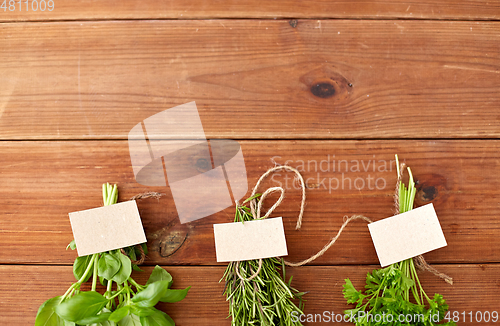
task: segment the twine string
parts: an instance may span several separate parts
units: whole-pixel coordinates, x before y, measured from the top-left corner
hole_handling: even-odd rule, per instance
[[[361,215],[354,215],[349,217],[344,215],[344,223],[343,223],[335,237],[334,237],[319,251],[315,254],[308,258],[300,262],[295,263],[291,262],[285,260],[285,265],[293,267],[299,267],[309,263],[315,260],[323,255],[330,247],[334,245],[346,226],[352,221],[359,219],[366,221],[368,224],[372,222],[368,217]]]
[[[296,174],[296,178],[299,180],[302,191],[302,198],[300,210],[296,226],[297,230],[301,228],[302,223],[302,219],[304,211],[306,198],[305,185],[304,179],[298,170],[294,168],[289,166],[284,165],[282,166],[276,166],[270,169],[260,177],[252,191],[251,198],[256,194],[259,187],[261,183],[266,177],[275,172],[282,170],[287,170]],[[255,219],[256,214],[255,210],[256,204],[256,199],[253,199],[250,203],[251,214]],[[270,208],[271,212],[280,204],[284,196],[284,192],[283,188],[279,187],[273,187],[276,188],[280,188],[282,191],[282,195],[271,209]],[[262,196],[260,202],[262,202]],[[268,214],[265,215],[269,216]]]
[[[130,198],[130,200],[137,200],[142,199],[153,198],[158,199],[165,195],[166,194],[155,192],[146,192],[144,193],[140,193]]]
[[[256,199],[250,200],[250,208],[253,219],[262,219],[268,218],[273,211],[280,205],[284,198],[284,189],[281,187],[270,187],[260,197],[258,204]],[[265,178],[271,174],[278,171],[283,170],[296,173],[295,180],[298,180],[302,191],[302,196],[299,214],[296,226],[296,230],[300,229],[302,225],[302,220],[306,201],[305,184],[303,177],[297,169],[284,165],[282,166],[276,166],[270,169],[260,177],[252,191],[251,197],[255,196],[260,185]],[[371,219],[362,215],[354,215],[350,217],[345,216],[344,221],[336,236],[331,239],[320,251],[308,258],[300,262],[295,263],[284,260],[284,263],[288,266],[296,267],[304,265],[322,256],[335,243],[346,226],[353,220],[361,219],[371,224]],[[261,218],[261,211],[264,200],[267,196],[275,192],[281,192],[280,196],[273,206],[267,211],[265,215]],[[243,281],[251,281],[259,274],[262,268],[262,259],[259,259],[259,265],[257,270],[248,278],[243,277],[240,273],[239,268],[239,261],[236,262],[235,270],[239,278]]]
[[[284,189],[281,187],[271,187],[262,194],[258,203],[256,199],[250,200],[250,206],[251,214],[254,219],[265,219],[269,217],[272,212],[280,205],[284,198]],[[295,180],[299,181],[302,192],[302,197],[301,204],[296,226],[296,230],[300,229],[302,225],[302,220],[306,201],[305,184],[303,177],[297,169],[286,165],[278,165],[270,169],[260,177],[252,191],[251,197],[255,196],[260,185],[265,178],[271,174],[278,171],[283,170],[296,173]],[[329,248],[333,246],[344,230],[347,225],[352,221],[357,220],[362,220],[368,223],[372,223],[371,219],[362,215],[353,215],[352,217],[344,216],[344,222],[335,236],[319,251],[315,254],[304,260],[296,263],[290,262],[285,260],[284,262],[287,266],[296,267],[302,266],[315,260],[327,252]],[[438,271],[426,262],[422,255],[413,258],[416,266],[421,270],[428,271],[437,276],[443,279],[449,284],[453,284],[452,278],[445,274]],[[267,211],[265,215],[261,218],[261,212],[262,204],[267,196],[275,192],[281,192],[280,196],[273,206]],[[399,194],[400,181],[402,180],[405,163],[401,163],[396,186],[394,198],[395,208],[395,213],[399,215],[399,205],[400,201]],[[262,259],[259,259],[258,269],[248,278],[243,277],[239,271],[239,261],[236,262],[235,270],[238,277],[243,281],[251,281],[259,274],[262,268]],[[239,204],[236,202],[237,209],[239,209]]]
[[[239,270],[239,261],[236,262],[236,264],[235,268],[237,276],[243,281],[250,281],[257,277],[260,272],[262,268],[263,260],[261,259],[259,259],[258,263],[259,263],[257,271],[254,273],[248,278],[243,277],[240,273]]]

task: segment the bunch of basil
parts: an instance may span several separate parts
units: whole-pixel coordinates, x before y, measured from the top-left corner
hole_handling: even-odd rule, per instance
[[[154,307],[159,302],[176,302],[184,299],[190,287],[180,290],[170,289],[173,281],[171,275],[165,270],[159,266],[155,266],[145,286],[139,284],[131,277],[132,269],[142,271],[131,261],[136,255],[136,247],[129,247],[122,251],[130,256],[123,254],[121,250],[114,250],[76,258],[73,267],[73,272],[77,282],[72,284],[64,295],[51,298],[41,305],[36,316],[35,326],[74,326],[79,325],[102,326],[171,326],[175,325],[174,321],[165,313]],[[104,205],[110,205],[117,202],[117,188],[105,183],[103,187]],[[90,291],[80,291],[81,285],[88,281],[92,276],[92,286]],[[98,277],[101,284],[106,287],[105,293],[101,294],[96,291]],[[73,240],[68,247],[72,249],[77,248]],[[142,245],[143,250],[147,251],[146,245]]]

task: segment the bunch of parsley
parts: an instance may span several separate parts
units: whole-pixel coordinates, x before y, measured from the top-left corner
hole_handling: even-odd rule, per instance
[[[405,325],[428,326],[436,325],[443,320],[449,307],[442,295],[436,293],[432,299],[425,292],[418,277],[413,259],[408,259],[401,262],[393,264],[385,268],[377,270],[367,274],[365,289],[364,293],[356,290],[349,279],[345,280],[343,293],[347,303],[357,305],[354,309],[346,310],[345,314],[350,316],[350,321],[359,326],[384,325]],[[414,180],[410,169],[408,166],[409,179],[408,188],[403,182],[399,180],[399,208],[401,214],[412,209],[416,192]],[[400,175],[398,156],[396,160],[398,176]],[[439,325],[457,325],[452,321]]]

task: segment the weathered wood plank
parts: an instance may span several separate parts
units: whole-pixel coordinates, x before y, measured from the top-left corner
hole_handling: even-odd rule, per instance
[[[207,21],[149,21],[0,24],[0,139],[125,139],[133,126],[151,115],[180,104],[196,101],[206,135],[210,138],[253,139],[426,138],[492,138],[500,136],[499,96],[500,22],[364,21],[300,20],[295,29],[286,21],[260,20],[211,20]]]
[[[500,3],[496,0],[491,1],[471,0],[442,0],[431,2],[418,2],[401,0],[381,1],[368,1],[356,0],[350,1],[328,0],[314,0],[305,2],[298,0],[260,1],[251,1],[247,0],[237,1],[227,0],[214,2],[201,0],[171,1],[167,3],[150,0],[140,1],[130,0],[114,1],[110,0],[100,1],[92,1],[50,0],[29,0],[27,12],[25,0],[22,6],[15,2],[15,6],[0,10],[0,21],[44,21],[67,20],[138,19],[202,19],[225,18],[350,18],[373,19],[403,18],[420,19],[461,19],[465,20],[480,19],[498,19],[500,15]],[[44,11],[44,3],[49,5]],[[37,8],[39,2],[41,7]]]
[[[290,259],[296,261],[307,258],[321,248],[338,231],[344,215],[365,214],[375,220],[390,216],[393,209],[392,195],[396,178],[392,154],[397,153],[409,163],[418,182],[417,205],[434,202],[449,246],[425,255],[430,262],[450,263],[477,262],[497,262],[500,246],[498,217],[500,213],[499,175],[493,172],[500,168],[499,141],[242,141],[241,145],[245,157],[249,187],[253,187],[258,177],[274,164],[272,160],[280,164],[288,164],[302,170],[308,186],[306,210],[302,230],[294,230],[300,199],[298,190],[294,189],[292,175],[275,175],[263,187],[282,185],[286,190],[286,198],[274,216],[284,216]],[[180,224],[169,187],[145,187],[135,182],[126,141],[103,141],[0,142],[0,204],[2,208],[0,230],[0,263],[72,263],[76,253],[63,249],[73,239],[67,213],[101,205],[100,187],[103,182],[118,183],[121,201],[146,191],[158,191],[166,194],[161,200],[149,199],[138,202],[149,243],[150,253],[147,263],[210,265],[215,264],[215,255],[212,224],[233,221],[234,207],[189,224]],[[320,265],[339,264],[372,264],[378,262],[365,222],[355,222],[348,227],[335,246],[315,263]]]
[[[54,296],[61,295],[70,285],[73,280],[71,267],[47,266],[4,266],[0,267],[0,291],[2,295],[0,306],[5,324],[26,325],[33,325],[38,307],[46,300]],[[222,294],[223,284],[218,283],[224,271],[224,266],[218,267],[165,267],[174,277],[174,288],[192,287],[188,295],[183,301],[173,304],[163,304],[158,307],[172,316],[178,326],[209,325],[230,325],[229,320],[226,320],[228,306]],[[477,311],[498,311],[499,293],[497,289],[500,284],[497,276],[500,271],[500,267],[496,264],[484,265],[439,265],[438,268],[455,277],[455,284],[451,286],[427,273],[423,273],[420,277],[427,294],[441,293],[447,300],[451,311],[466,312],[472,311],[474,316]],[[342,294],[342,287],[345,278],[350,278],[357,288],[363,287],[365,274],[377,266],[344,266],[342,267],[304,267],[287,269],[287,276],[293,276],[293,286],[302,291],[310,291],[306,296],[307,300],[305,314],[321,314],[325,311],[340,313],[351,306],[346,304]],[[144,283],[151,269],[149,266],[144,274],[136,273],[134,279]],[[477,325],[478,323],[467,320],[458,325]],[[314,325],[317,323],[309,323],[305,325]]]

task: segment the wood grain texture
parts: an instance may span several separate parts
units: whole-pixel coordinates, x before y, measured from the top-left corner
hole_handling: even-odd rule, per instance
[[[464,0],[414,1],[402,0],[380,1],[371,1],[355,0],[351,1],[329,0],[313,0],[309,1],[291,0],[266,1],[234,0],[211,1],[197,0],[178,0],[165,2],[150,0],[139,1],[135,0],[74,1],[68,0],[53,0],[54,7],[52,11],[35,11],[31,7],[27,12],[25,3],[20,12],[18,4],[15,11],[6,11],[0,10],[0,21],[29,21],[131,19],[202,19],[225,18],[341,18],[374,19],[408,18],[415,19],[452,19],[471,20],[500,19],[500,2],[496,0],[489,1],[479,0]],[[30,6],[37,6],[30,0]]]
[[[183,103],[196,101],[207,139],[240,139],[248,174],[249,194],[258,177],[275,164],[288,164],[301,170],[307,185],[307,203],[302,230],[294,230],[301,197],[291,174],[275,174],[263,187],[282,185],[287,196],[274,215],[284,217],[290,261],[303,260],[319,250],[338,231],[344,215],[363,214],[375,220],[392,215],[395,175],[393,158],[396,153],[411,166],[417,181],[417,205],[434,203],[449,246],[424,255],[431,264],[454,278],[454,287],[427,273],[420,275],[428,294],[439,292],[446,297],[453,312],[498,311],[499,293],[500,174],[500,109],[500,0],[375,1],[310,0],[251,1],[247,0],[97,1],[54,0],[54,11],[18,11],[0,11],[0,308],[3,325],[33,325],[39,304],[64,292],[74,279],[70,268],[77,252],[64,250],[72,238],[68,212],[101,206],[101,183],[118,183],[121,201],[148,190],[165,193],[161,200],[147,199],[138,202],[150,249],[144,268],[149,273],[155,264],[165,265],[175,278],[174,288],[193,287],[181,303],[160,305],[181,326],[229,325],[221,278],[226,264],[216,264],[212,224],[233,221],[234,207],[192,223],[180,224],[170,187],[143,187],[134,179],[126,137],[133,126],[152,115]],[[366,223],[358,221],[348,226],[335,246],[309,266],[287,269],[287,276],[294,276],[293,286],[307,292],[306,313],[341,312],[347,308],[341,292],[346,277],[361,289],[367,272],[379,266]],[[200,171],[197,160],[190,156],[184,167]],[[144,283],[147,272],[133,277]],[[467,321],[458,325],[490,324]],[[276,198],[271,197],[265,206],[269,207]]]
[[[295,28],[283,20],[210,20],[205,21],[151,21],[0,24],[0,139],[125,139],[133,126],[149,116],[177,105],[196,100],[206,135],[210,138],[255,139],[479,138],[500,137],[499,91],[500,83],[500,22],[374,21],[300,20]]]
[[[53,296],[61,295],[74,282],[71,267],[49,266],[0,266],[0,291],[3,295],[0,301],[0,309],[3,313],[3,322],[10,325],[33,325],[39,305]],[[171,267],[164,267],[172,274],[174,281],[173,288],[192,287],[184,301],[173,304],[160,304],[158,307],[172,316],[178,326],[214,325],[230,325],[230,320],[226,320],[228,305],[223,296],[223,284],[218,283],[226,267]],[[447,300],[451,311],[472,311],[473,315],[478,311],[498,311],[498,304],[500,297],[498,290],[500,283],[497,276],[500,271],[498,264],[472,265],[438,265],[439,269],[455,277],[455,284],[451,286],[427,273],[422,273],[420,277],[427,294],[441,293]],[[294,275],[292,285],[301,291],[310,291],[306,296],[305,314],[321,314],[325,311],[340,313],[351,306],[346,304],[342,294],[342,287],[345,278],[350,278],[355,286],[359,289],[364,285],[366,273],[378,266],[344,266],[340,267],[304,267],[287,269],[287,277]],[[145,268],[145,273],[135,273],[134,279],[144,284],[152,268]],[[467,321],[458,325],[477,325],[478,323]],[[305,323],[305,325],[316,325],[320,323]],[[338,323],[342,325],[353,325],[345,323]],[[482,323],[488,325],[495,323]]]
[[[430,262],[447,263],[472,263],[497,262],[500,249],[499,229],[500,199],[498,170],[500,166],[499,141],[414,141],[241,141],[248,176],[249,194],[257,179],[275,162],[292,166],[301,170],[307,184],[307,203],[302,230],[294,230],[300,202],[300,192],[296,189],[291,175],[274,175],[263,187],[282,185],[286,190],[286,198],[274,215],[284,217],[290,261],[302,260],[317,252],[338,231],[344,215],[363,214],[376,220],[393,215],[393,194],[396,177],[393,155],[397,153],[410,165],[418,183],[417,206],[433,202],[448,242],[448,246],[425,255]],[[189,265],[212,265],[216,262],[212,224],[233,221],[235,208],[230,207],[216,214],[188,224],[180,224],[169,187],[146,187],[136,183],[131,169],[127,141],[98,141],[26,142],[0,142],[0,206],[2,210],[2,222],[0,226],[0,263],[19,264],[30,263],[53,264],[71,264],[77,253],[63,250],[72,238],[68,216],[69,212],[101,206],[101,186],[103,182],[118,183],[121,201],[146,191],[158,191],[167,194],[159,200],[148,199],[138,202],[150,249],[146,264]],[[366,224],[362,222],[352,222],[333,248],[314,263],[320,265],[343,264],[373,264],[378,262]]]

